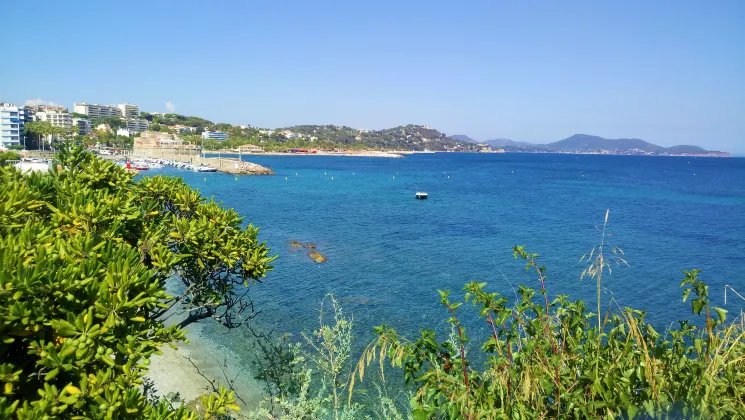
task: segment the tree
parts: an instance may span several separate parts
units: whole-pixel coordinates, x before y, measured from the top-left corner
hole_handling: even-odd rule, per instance
[[[164,402],[150,403],[139,390],[151,355],[159,353],[157,346],[176,343],[186,338],[182,327],[210,317],[231,328],[253,316],[247,294],[250,285],[258,282],[272,266],[268,248],[257,240],[258,228],[242,226],[242,217],[212,201],[206,201],[179,179],[156,177],[134,181],[134,176],[121,167],[77,148],[59,152],[57,165],[47,174],[22,175],[16,168],[0,168],[0,358],[0,417],[39,418],[46,416],[62,418],[164,418],[193,419],[196,415],[182,408],[174,411]],[[233,395],[225,392],[204,399],[204,405],[215,416],[236,408]],[[166,279],[175,275],[184,285],[184,291],[175,297],[165,293]],[[168,328],[163,321],[172,315],[183,318]]]
[[[20,160],[21,157],[19,153],[7,151],[3,152],[0,152],[0,165],[4,164],[6,161],[13,160]]]
[[[27,135],[32,135],[36,136],[36,148],[43,148],[44,139],[58,133],[58,127],[53,126],[49,121],[33,121],[25,124],[25,130]]]

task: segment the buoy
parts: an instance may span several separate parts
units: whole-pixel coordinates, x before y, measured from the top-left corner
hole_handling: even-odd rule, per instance
[[[238,179],[237,175],[235,178],[236,182]]]
[[[395,180],[395,176],[394,176],[391,178]]]
[[[335,178],[332,176],[331,179],[332,180]]]
[[[288,177],[285,177],[286,180],[288,180]]]
[[[298,176],[298,173],[296,171],[296,176]]]
[[[324,176],[325,175],[328,173],[324,172]]]
[[[446,177],[449,179],[450,179],[450,176]]]
[[[205,183],[206,182],[206,178],[204,178]]]

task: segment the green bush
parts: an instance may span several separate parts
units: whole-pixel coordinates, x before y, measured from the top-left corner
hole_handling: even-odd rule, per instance
[[[546,268],[537,263],[537,254],[529,254],[521,247],[514,247],[515,257],[526,260],[528,269],[535,270],[541,283],[540,297],[530,288],[520,287],[518,300],[511,304],[507,298],[485,290],[486,283],[468,283],[462,303],[451,301],[447,291],[440,292],[441,302],[451,315],[448,322],[455,332],[453,339],[438,342],[434,330],[423,330],[418,340],[408,340],[386,326],[376,327],[377,339],[366,348],[357,365],[350,389],[350,402],[355,380],[363,380],[365,367],[377,359],[381,365],[386,358],[393,366],[402,368],[405,379],[416,393],[410,402],[414,419],[447,418],[451,419],[616,418],[745,418],[745,331],[741,322],[725,323],[726,311],[710,305],[707,286],[698,279],[698,270],[687,271],[680,287],[685,287],[684,302],[693,291],[692,311],[702,317],[700,328],[693,321],[679,321],[679,329],[670,329],[661,334],[645,321],[645,312],[629,308],[608,311],[600,315],[588,311],[583,301],[571,301],[566,295],[550,300],[546,288]],[[457,312],[462,304],[471,302],[490,332],[478,347],[469,338]],[[477,350],[485,361],[481,367],[475,362],[479,357],[467,356]],[[591,262],[601,271],[603,255]]]
[[[156,177],[133,181],[135,176],[118,166],[78,149],[59,153],[59,167],[46,174],[23,175],[15,168],[0,168],[0,346],[0,418],[197,418],[196,414],[182,408],[174,409],[164,402],[151,403],[139,390],[150,359],[160,346],[185,340],[184,326],[210,317],[231,328],[252,315],[250,302],[245,295],[249,285],[260,280],[271,267],[268,248],[257,240],[258,229],[250,225],[244,229],[239,215],[203,198],[179,179]],[[205,417],[224,414],[237,408],[233,393],[223,392],[204,398]],[[176,296],[167,295],[164,282],[173,275],[183,283],[183,292]],[[178,325],[165,326],[163,319],[174,314],[182,318]]]
[[[13,160],[20,160],[21,157],[19,153],[15,152],[5,151],[7,152],[0,152],[0,165],[4,164],[6,161]]]

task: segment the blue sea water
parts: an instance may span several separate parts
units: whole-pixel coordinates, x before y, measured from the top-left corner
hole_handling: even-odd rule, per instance
[[[619,304],[649,311],[648,319],[663,328],[675,320],[690,317],[690,306],[681,302],[681,269],[702,268],[701,278],[707,282],[713,303],[722,306],[726,284],[745,293],[742,263],[745,256],[745,159],[537,154],[419,154],[400,159],[308,156],[251,156],[249,160],[274,169],[275,176],[252,177],[195,173],[169,168],[151,172],[182,176],[189,184],[244,215],[247,221],[261,227],[260,236],[278,257],[271,272],[262,284],[252,287],[253,300],[262,311],[256,322],[295,334],[317,326],[317,310],[325,294],[333,293],[355,320],[356,336],[365,343],[372,338],[370,327],[384,323],[411,337],[421,328],[443,328],[448,315],[439,304],[437,289],[452,289],[455,293],[468,281],[488,282],[488,288],[512,298],[519,283],[539,288],[535,274],[525,272],[523,264],[514,260],[511,247],[525,244],[527,251],[539,253],[548,275],[547,288],[551,297],[562,294],[584,299],[592,309],[595,305],[595,281],[579,278],[585,266],[578,261],[599,242],[605,213],[609,210],[607,243],[624,250],[629,266],[617,266],[603,280],[603,307],[609,306],[611,297]],[[314,243],[329,261],[316,265],[304,251],[288,246],[292,240]],[[745,303],[729,292],[727,310],[738,315]],[[414,200],[416,191],[429,192],[429,200]],[[201,330],[203,334],[222,334],[208,325]],[[229,347],[233,338],[227,335],[216,340]]]

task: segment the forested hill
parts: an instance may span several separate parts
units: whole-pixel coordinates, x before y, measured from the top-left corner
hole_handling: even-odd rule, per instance
[[[357,129],[345,126],[325,125],[303,125],[278,129],[279,132],[288,131],[299,134],[306,138],[314,138],[314,141],[335,143],[340,145],[355,146],[362,146],[376,149],[421,151],[425,150],[440,151],[474,151],[479,148],[475,144],[454,139],[439,131],[426,126],[416,125],[409,125],[380,130],[371,130]]]
[[[493,147],[503,147],[506,151],[521,152],[548,152],[571,153],[592,153],[670,155],[695,155],[718,156],[729,156],[727,152],[709,151],[697,146],[683,145],[668,147],[659,146],[637,138],[608,139],[602,137],[584,134],[576,134],[565,139],[546,144],[534,144],[522,142],[516,142],[504,139],[500,140],[487,141],[486,143]]]

